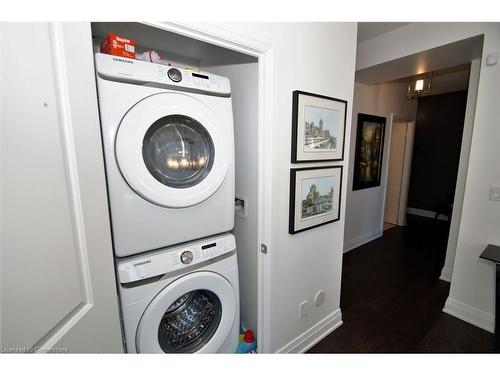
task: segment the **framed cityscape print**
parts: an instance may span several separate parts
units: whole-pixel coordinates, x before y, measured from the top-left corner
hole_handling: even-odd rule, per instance
[[[289,233],[293,234],[339,220],[340,216],[340,206],[342,179],[342,166],[335,166],[331,167],[317,167],[309,168],[291,169],[290,178],[290,201],[289,224]]]
[[[291,159],[292,163],[331,161],[338,161],[343,160],[346,119],[347,102],[343,100],[301,91],[293,91],[292,136],[292,152]]]
[[[379,186],[381,177],[383,150],[383,144],[385,133],[385,128],[386,118],[367,114],[360,113],[358,115],[357,132],[353,181],[353,190],[359,190]]]

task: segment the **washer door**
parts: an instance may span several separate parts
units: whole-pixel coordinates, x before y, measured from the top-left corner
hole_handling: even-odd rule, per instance
[[[236,311],[235,306],[236,302],[235,293],[231,285],[224,277],[212,272],[203,271],[189,274],[178,279],[162,290],[150,303],[142,316],[138,326],[136,338],[136,348],[138,353],[216,353],[225,341],[233,326]]]
[[[205,104],[191,96],[180,93],[161,93],[145,98],[129,110],[123,118],[118,129],[115,142],[117,163],[122,174],[134,191],[149,201],[158,205],[175,208],[188,207],[202,202],[214,194],[223,182],[227,174],[230,162],[230,151],[220,125],[215,121],[212,111]]]

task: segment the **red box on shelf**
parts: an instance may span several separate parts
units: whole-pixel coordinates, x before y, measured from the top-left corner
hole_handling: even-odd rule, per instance
[[[112,33],[109,33],[106,38],[101,44],[100,49],[101,53],[111,54],[112,55],[135,59],[135,40],[128,39]]]

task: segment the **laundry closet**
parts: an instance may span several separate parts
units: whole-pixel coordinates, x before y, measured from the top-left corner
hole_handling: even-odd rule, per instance
[[[258,297],[258,182],[258,81],[259,67],[258,58],[163,29],[159,24],[97,22],[91,24],[99,105],[118,290],[120,295],[126,350],[132,352],[233,352],[235,337],[241,327],[257,333]],[[110,33],[134,42],[135,59],[100,53],[100,46]],[[175,139],[185,139],[177,147],[185,157],[179,158],[171,152],[164,152]],[[240,306],[224,295],[233,294],[228,285],[232,285]],[[231,252],[236,248],[237,268],[230,263]],[[229,322],[235,314],[239,306],[239,321]],[[234,161],[231,140],[234,123]],[[189,291],[201,289],[197,295]]]

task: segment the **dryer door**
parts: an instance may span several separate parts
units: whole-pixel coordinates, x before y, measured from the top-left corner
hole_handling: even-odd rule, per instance
[[[188,94],[169,92],[153,95],[142,100],[129,110],[123,118],[118,129],[115,142],[117,163],[123,176],[132,189],[144,198],[158,205],[175,208],[187,207],[200,203],[211,196],[220,186],[226,177],[231,160],[232,150],[232,132],[225,132],[226,127],[217,122],[212,109],[199,100]]]
[[[170,284],[157,295],[148,306],[141,319],[138,326],[136,340],[137,353],[216,353],[228,337],[234,324],[236,300],[235,293],[230,283],[223,277],[213,272],[203,271],[192,273],[182,277]]]

